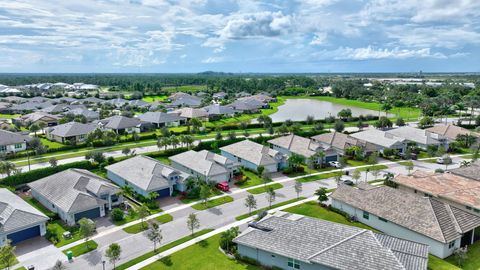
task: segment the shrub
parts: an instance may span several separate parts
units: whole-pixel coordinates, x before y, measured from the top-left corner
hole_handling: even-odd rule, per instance
[[[117,208],[115,208],[112,210],[111,217],[112,215],[112,220],[115,221],[120,221],[124,220],[125,216],[124,218],[124,213],[121,209]]]

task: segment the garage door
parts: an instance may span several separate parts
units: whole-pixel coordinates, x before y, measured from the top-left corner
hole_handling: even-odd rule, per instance
[[[159,198],[163,197],[167,197],[170,196],[170,188],[165,188],[167,189],[158,190],[157,193],[159,194]]]
[[[8,235],[7,234],[7,238],[11,240],[13,245],[14,244],[34,237],[40,236],[40,226],[36,226],[34,227],[30,228]]]
[[[335,155],[333,156],[329,156],[325,157],[325,162],[336,161],[337,161],[337,156]]]
[[[81,220],[79,219],[86,217],[84,218],[94,219],[100,217],[100,208],[96,208],[94,209],[93,209],[82,212],[75,214],[75,221]]]

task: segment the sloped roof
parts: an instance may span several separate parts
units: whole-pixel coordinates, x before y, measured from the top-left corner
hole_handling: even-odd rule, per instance
[[[174,113],[153,112],[145,112],[147,113],[138,116],[138,118],[142,121],[152,123],[156,123],[156,124],[172,122],[183,120],[187,119],[176,114]]]
[[[402,143],[405,139],[395,136],[389,134],[384,131],[379,130],[375,129],[369,129],[367,130],[356,133],[351,134],[352,137],[365,141],[369,142],[376,145],[380,145],[380,146],[389,148],[393,146],[398,143]]]
[[[312,156],[316,154],[320,150],[326,150],[320,144],[313,141],[313,140],[292,134],[280,137],[268,141],[270,144],[278,146],[288,150],[293,153],[303,156],[307,158]]]
[[[227,162],[234,163],[225,157],[219,155],[205,150],[198,152],[191,150],[169,157],[169,159],[184,166],[193,170],[200,174],[210,176],[218,175],[228,173],[228,171],[223,165],[229,164]]]
[[[50,134],[61,137],[68,137],[82,135],[88,134],[96,129],[96,126],[93,124],[85,124],[77,122],[71,122],[67,123],[56,126],[50,128]]]
[[[44,112],[38,111],[32,113],[20,116],[19,119],[26,122],[32,122],[32,123],[43,119],[44,118],[50,118],[53,120],[59,120],[60,118],[59,116],[51,114]]]
[[[468,178],[473,180],[480,181],[480,161],[472,162],[469,166],[461,167],[453,169],[449,169],[449,172],[453,174]]]
[[[92,209],[105,203],[107,203],[99,198],[99,194],[106,192],[112,194],[120,192],[120,189],[106,180],[86,170],[80,169],[69,169],[49,176],[28,184],[29,187],[41,195],[57,207],[68,213],[76,213],[91,209]]]
[[[48,217],[29,204],[6,188],[0,188],[0,233],[7,233],[38,224],[39,223],[48,221]]]
[[[428,145],[439,145],[440,143],[439,139],[439,135],[425,130],[412,127],[408,126],[402,126],[386,131],[386,132],[393,135],[416,143]]]
[[[428,260],[428,246],[421,244],[377,233],[364,229],[298,215],[286,214],[279,214],[275,216],[268,216],[257,223],[257,228],[250,227],[234,239],[235,243],[255,248],[308,263],[321,265],[336,269],[363,269],[367,270],[392,269],[407,269],[411,270],[426,269]]]
[[[282,154],[281,153],[268,147],[254,142],[249,140],[244,140],[239,142],[225,146],[220,149],[242,159],[249,161],[256,165],[267,165],[276,164],[279,162],[275,157]]]
[[[209,113],[206,111],[202,109],[198,109],[186,107],[174,111],[174,112],[179,114],[181,117],[190,118],[199,118],[208,117]]]
[[[344,150],[352,146],[358,146],[364,148],[365,151],[375,151],[376,147],[372,144],[368,142],[355,138],[340,132],[335,131],[327,133],[321,134],[311,137],[313,140],[323,144],[329,145],[340,150]]]
[[[330,197],[359,209],[366,211],[398,225],[443,243],[447,243],[461,237],[462,234],[473,228],[480,226],[480,217],[474,215],[439,201],[434,198],[422,197],[415,194],[399,190],[385,186],[381,186],[373,188],[356,188],[345,185],[341,185]]]
[[[114,116],[100,120],[105,124],[104,126],[105,128],[114,129],[122,129],[135,127],[141,124],[141,121],[137,118],[131,118],[123,116]]]
[[[9,145],[23,143],[25,140],[28,141],[31,139],[29,136],[5,130],[1,130],[0,128],[0,145]]]
[[[217,115],[234,114],[235,112],[235,110],[230,107],[217,104],[213,104],[202,108],[209,113],[208,114],[210,115]]]
[[[179,171],[152,158],[145,156],[139,155],[105,167],[105,169],[112,172],[147,192],[169,187],[173,184],[166,178],[173,174],[178,175],[182,178],[186,178],[190,175]]]
[[[471,131],[467,129],[451,124],[439,124],[432,127],[426,129],[426,132],[427,131],[441,135],[451,140],[455,140],[456,139],[458,135],[468,135],[479,136],[479,134]]]

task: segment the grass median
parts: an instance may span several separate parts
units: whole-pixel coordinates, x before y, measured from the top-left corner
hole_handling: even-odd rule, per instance
[[[136,234],[146,230],[149,228],[148,223],[148,219],[147,221],[141,222],[127,227],[122,230],[130,234]],[[160,223],[164,224],[169,222],[173,220],[173,217],[169,214],[166,214],[162,215],[153,219],[154,220]]]
[[[140,256],[127,262],[116,267],[116,270],[124,270],[135,265],[156,255],[157,254],[165,251],[179,245],[191,240],[195,238],[210,232],[214,230],[212,229],[204,229],[193,234],[179,239],[175,241],[171,242],[160,247],[155,251],[151,251]]]
[[[297,198],[285,201],[280,203],[274,204],[270,207],[261,208],[251,212],[251,213],[244,214],[236,217],[236,220],[242,220],[249,217],[253,216],[261,212],[276,208],[293,203],[302,200],[306,198],[304,197],[300,197],[298,198]]]
[[[195,210],[205,210],[211,208],[227,203],[233,202],[234,200],[232,197],[228,196],[224,196],[219,198],[207,201],[206,203],[198,203],[192,206]]]
[[[89,240],[89,241],[82,243],[71,248],[67,249],[62,252],[66,255],[68,251],[72,251],[74,257],[78,257],[82,255],[97,249],[98,245],[94,240]]]
[[[268,189],[271,188],[275,190],[278,189],[283,188],[283,184],[282,186],[280,183],[276,183],[274,184],[263,186],[256,188],[248,190],[247,191],[252,194],[259,194],[267,192]]]

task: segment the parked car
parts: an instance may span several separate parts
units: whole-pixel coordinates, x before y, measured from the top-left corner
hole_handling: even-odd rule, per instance
[[[444,154],[444,156],[437,158],[436,163],[439,164],[445,164],[447,159],[449,159],[449,156],[445,156]]]
[[[217,183],[216,186],[219,189],[225,192],[229,191],[229,184],[226,182],[219,182],[221,183]]]
[[[410,159],[414,160],[418,160],[416,159],[418,158],[416,153],[411,153],[410,155]],[[406,153],[399,153],[399,157],[403,159],[404,160],[408,159],[407,158],[405,154]]]
[[[353,186],[354,184],[352,180],[350,180],[346,179],[348,180],[343,180],[342,183],[346,185]]]
[[[331,161],[327,163],[329,164],[329,166],[336,168],[340,168],[342,167],[340,163],[341,162],[335,161]]]

